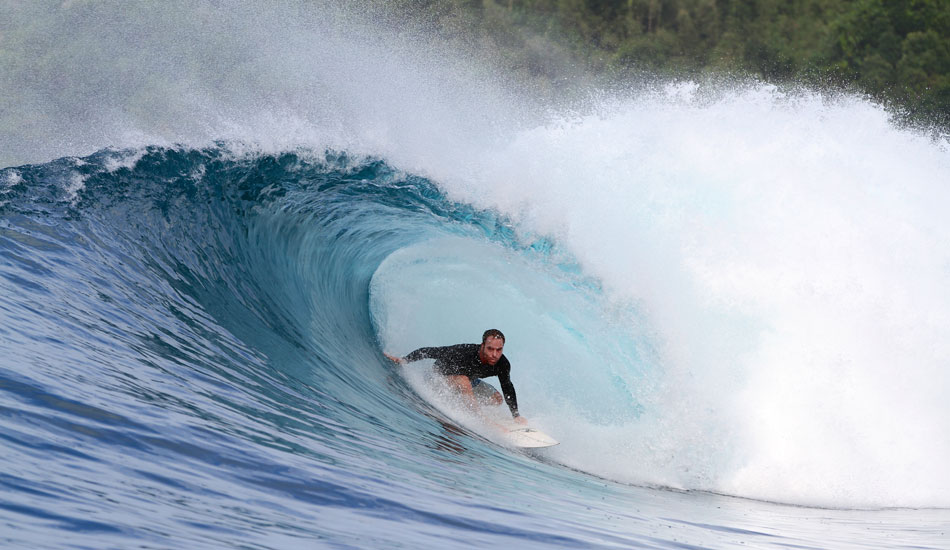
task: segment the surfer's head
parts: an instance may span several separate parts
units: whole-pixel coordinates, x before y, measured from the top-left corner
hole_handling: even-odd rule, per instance
[[[484,363],[491,365],[495,365],[502,355],[505,341],[505,338],[502,332],[496,329],[488,329],[483,335],[482,343],[479,349],[479,359]]]

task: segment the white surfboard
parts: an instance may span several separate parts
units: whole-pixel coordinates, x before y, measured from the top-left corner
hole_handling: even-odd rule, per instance
[[[509,430],[506,436],[511,442],[515,446],[523,448],[541,448],[550,447],[559,444],[559,442],[547,434],[537,429],[526,426],[520,426]]]

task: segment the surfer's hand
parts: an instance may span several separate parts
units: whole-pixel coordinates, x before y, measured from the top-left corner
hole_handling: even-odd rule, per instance
[[[400,357],[394,356],[384,352],[384,356],[386,357],[395,363],[400,365],[403,364],[403,360]]]

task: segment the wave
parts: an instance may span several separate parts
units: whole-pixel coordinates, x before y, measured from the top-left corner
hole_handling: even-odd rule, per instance
[[[431,410],[402,377],[394,375],[379,358],[382,348],[404,353],[418,346],[473,340],[484,326],[503,326],[511,341],[505,349],[516,365],[515,378],[526,413],[547,430],[585,445],[561,445],[549,458],[572,468],[625,482],[825,506],[943,506],[938,431],[945,418],[924,412],[938,410],[939,380],[938,363],[885,362],[872,356],[859,365],[848,358],[851,333],[858,329],[839,317],[834,332],[816,317],[836,313],[843,304],[820,292],[820,312],[792,286],[795,309],[773,294],[774,317],[753,316],[742,299],[719,303],[696,294],[697,280],[690,280],[693,303],[677,295],[675,332],[650,296],[624,294],[614,278],[591,278],[559,242],[540,237],[505,216],[450,200],[428,180],[398,171],[378,160],[315,153],[251,154],[220,146],[204,150],[152,148],[134,151],[104,151],[93,156],[5,170],[5,251],[18,260],[5,278],[30,292],[7,296],[5,308],[15,363],[48,365],[28,377],[40,380],[62,374],[49,357],[100,365],[88,392],[131,378],[132,403],[156,393],[190,408],[195,402],[164,386],[211,378],[237,392],[260,391],[281,408],[287,406],[284,384],[304,384],[325,401],[326,414],[348,430],[361,423],[352,411],[388,418],[382,437],[409,437]],[[602,225],[596,242],[586,242],[588,252],[629,243],[626,232],[605,241]],[[812,321],[782,336],[773,327],[793,312]],[[133,381],[157,367],[168,376],[155,387]],[[246,407],[210,391],[202,397],[239,410]],[[726,295],[736,287],[708,285]],[[911,393],[883,392],[898,384]],[[102,409],[115,411],[112,398]]]
[[[315,520],[286,512],[301,500],[328,509],[366,509],[396,490],[382,509],[444,525],[457,525],[443,488],[474,494],[489,481],[527,480],[511,498],[564,512],[556,501],[595,479],[831,508],[950,507],[948,378],[950,303],[946,174],[950,172],[948,140],[894,126],[886,109],[860,98],[746,82],[623,83],[617,92],[546,102],[529,89],[517,89],[492,65],[395,26],[379,13],[300,3],[259,17],[254,3],[123,9],[104,3],[13,5],[17,42],[44,53],[42,66],[12,65],[0,89],[15,107],[0,140],[5,165],[36,162],[0,171],[3,390],[7,413],[27,419],[8,430],[17,513],[55,517],[79,530],[116,530],[106,517],[127,507],[173,516],[159,526],[173,533],[184,511],[215,525],[214,504],[266,539],[254,513],[279,526]],[[516,457],[463,430],[455,434],[407,378],[392,370],[380,352],[474,340],[489,325],[504,330],[523,413],[563,442],[542,457]],[[662,496],[610,491],[628,507]],[[481,476],[459,481],[455,467],[477,469]],[[227,495],[264,503],[242,511]],[[561,543],[590,541],[573,530]],[[88,524],[76,510],[100,509]],[[28,496],[40,494],[45,508],[31,508]],[[35,471],[54,471],[53,481],[37,479]],[[291,499],[272,498],[280,486]]]

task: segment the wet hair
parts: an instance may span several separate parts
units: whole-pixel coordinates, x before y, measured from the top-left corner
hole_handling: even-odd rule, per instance
[[[505,339],[504,334],[498,329],[490,329],[483,332],[482,345],[486,342],[488,338],[494,338],[501,339],[504,343]]]

